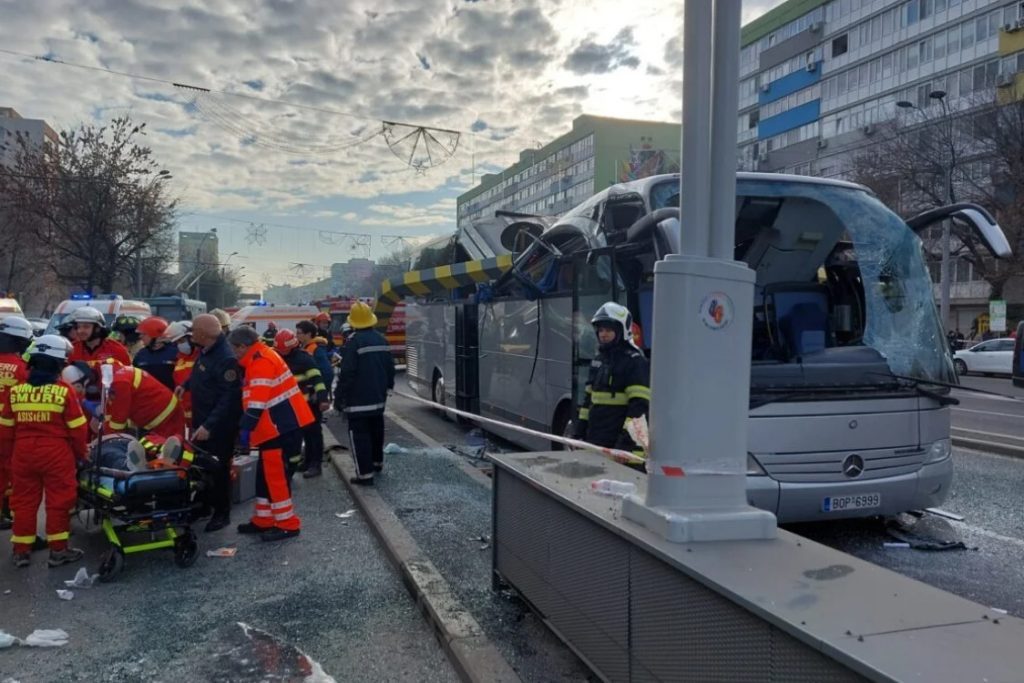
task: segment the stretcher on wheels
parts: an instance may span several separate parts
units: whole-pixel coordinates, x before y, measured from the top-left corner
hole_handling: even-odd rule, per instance
[[[179,466],[176,459],[164,460],[156,470],[146,463],[145,452],[134,438],[109,436],[99,441],[92,449],[91,461],[78,472],[79,508],[93,510],[110,545],[101,558],[98,574],[102,582],[112,581],[123,569],[126,555],[164,549],[172,549],[175,564],[183,568],[191,567],[198,555],[198,542],[190,524],[202,514],[203,506],[200,495],[207,479],[204,468],[193,463],[186,467]]]

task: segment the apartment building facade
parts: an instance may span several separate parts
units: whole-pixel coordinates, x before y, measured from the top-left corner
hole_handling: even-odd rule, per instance
[[[462,227],[474,220],[493,217],[495,211],[500,210],[546,215],[557,215],[578,204],[595,193],[613,184],[656,174],[679,171],[680,124],[629,120],[583,115],[574,119],[571,131],[536,149],[522,150],[518,162],[499,173],[484,175],[478,185],[457,198],[458,227]]]

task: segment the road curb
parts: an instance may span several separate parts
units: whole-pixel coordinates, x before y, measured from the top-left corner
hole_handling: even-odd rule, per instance
[[[998,442],[954,436],[952,438],[952,446],[957,447],[964,448],[1016,458],[1024,459],[1024,448]]]
[[[336,470],[392,562],[399,570],[404,583],[433,630],[440,644],[462,680],[468,683],[520,683],[521,679],[486,635],[472,614],[463,607],[440,572],[426,556],[376,489],[349,484],[349,478],[356,475],[348,454],[337,452],[338,441],[329,429],[324,429],[325,447]]]

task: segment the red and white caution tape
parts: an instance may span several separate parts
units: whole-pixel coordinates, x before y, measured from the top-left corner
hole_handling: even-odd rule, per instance
[[[565,445],[575,449],[586,450],[598,453],[611,460],[621,463],[644,463],[645,459],[630,452],[616,449],[598,446],[588,442],[538,431],[510,423],[485,417],[447,406],[413,395],[397,391],[392,392],[404,398],[439,409],[451,414],[457,415],[481,424],[507,429],[531,436],[538,437]],[[681,473],[681,468],[675,468]],[[683,476],[682,473],[674,476]]]

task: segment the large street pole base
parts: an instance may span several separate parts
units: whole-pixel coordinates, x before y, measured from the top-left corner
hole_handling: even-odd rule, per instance
[[[765,540],[777,538],[777,524],[775,516],[771,513],[745,504],[745,477],[697,474],[679,478],[674,485],[680,503],[671,507],[660,505],[651,506],[638,496],[631,496],[623,500],[622,509],[623,517],[646,528],[653,533],[669,541],[681,543],[718,540]]]
[[[622,505],[622,516],[638,524],[667,541],[678,543],[713,541],[771,540],[777,537],[777,524],[775,516],[769,512],[748,506],[734,509],[699,509],[674,510],[648,507],[637,495],[624,498]]]

